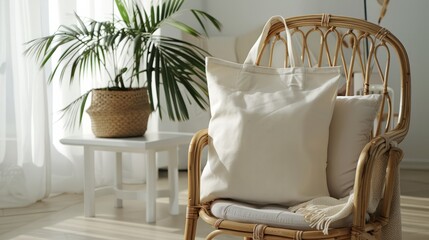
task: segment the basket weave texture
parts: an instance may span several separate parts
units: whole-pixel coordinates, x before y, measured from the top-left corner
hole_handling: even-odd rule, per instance
[[[146,88],[138,88],[124,91],[101,89],[93,89],[91,105],[87,111],[91,119],[93,133],[97,137],[132,137],[143,136],[147,128],[148,118],[151,112],[151,111]]]

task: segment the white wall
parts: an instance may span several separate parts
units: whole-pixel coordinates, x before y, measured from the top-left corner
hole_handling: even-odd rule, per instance
[[[263,1],[257,0],[220,0],[212,1],[206,0],[206,10],[222,21],[224,29],[221,33],[214,35],[238,36],[246,33],[264,24],[268,18],[274,15],[281,15],[285,17],[290,17],[298,15],[309,14],[329,13],[339,15],[345,15],[357,17],[363,17],[364,14],[363,1],[349,0],[299,0],[267,0]]]

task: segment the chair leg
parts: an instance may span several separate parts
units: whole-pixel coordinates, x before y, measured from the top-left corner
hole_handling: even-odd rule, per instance
[[[197,224],[198,218],[199,217],[198,210],[188,206],[185,226],[184,240],[194,240],[196,235]]]

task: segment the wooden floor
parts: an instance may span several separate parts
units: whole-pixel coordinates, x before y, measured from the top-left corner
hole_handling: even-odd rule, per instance
[[[401,199],[401,209],[403,226],[402,227],[404,233],[403,238],[404,240],[413,239],[425,240],[429,239],[429,170],[416,170],[418,169],[409,170],[401,169],[401,194],[403,195]]]
[[[184,225],[186,200],[186,172],[180,172],[180,213],[177,217],[168,214],[168,198],[160,198],[157,202],[157,224],[149,224],[145,222],[145,204],[140,201],[125,201],[122,209],[113,208],[114,197],[110,194],[105,194],[96,198],[96,218],[83,218],[83,197],[79,194],[64,194],[52,197],[25,208],[7,209],[0,210],[0,240],[8,239],[21,240],[33,239],[38,240],[52,239],[59,240],[128,240],[145,239],[149,240],[158,239],[167,240],[182,239]],[[403,184],[402,188],[418,192],[420,197],[402,197],[403,240],[420,240],[429,239],[429,198],[421,198],[429,196],[429,191],[420,191]],[[198,239],[202,239],[212,229],[200,223],[198,227]],[[162,173],[157,188],[166,188],[168,183]],[[411,182],[416,181],[416,174],[410,174]],[[238,239],[224,237],[219,239]],[[428,184],[421,184],[425,188]]]

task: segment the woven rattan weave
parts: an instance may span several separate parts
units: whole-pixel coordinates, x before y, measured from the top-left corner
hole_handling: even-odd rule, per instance
[[[123,91],[99,89],[93,90],[91,105],[87,111],[91,118],[92,124],[92,130],[95,136],[100,137],[129,137],[142,136],[146,132],[148,119],[150,112],[151,112],[146,88],[138,88],[140,89],[135,89]]]

